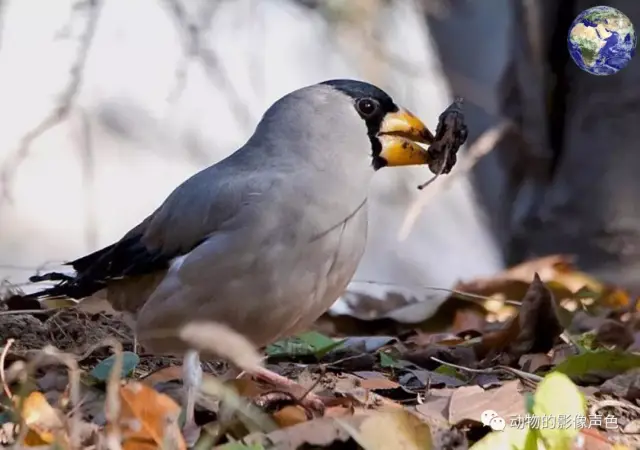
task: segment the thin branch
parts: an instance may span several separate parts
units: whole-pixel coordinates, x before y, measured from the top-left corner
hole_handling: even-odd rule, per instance
[[[97,246],[97,227],[95,202],[94,195],[94,184],[96,163],[95,158],[95,152],[93,144],[92,135],[91,123],[89,118],[85,111],[81,111],[80,117],[81,121],[82,138],[83,144],[80,148],[80,154],[82,169],[85,219],[85,237],[86,245],[89,251],[94,250]]]
[[[0,170],[0,184],[3,192],[1,200],[12,201],[10,193],[10,187],[13,177],[21,164],[28,158],[31,146],[35,140],[67,118],[69,113],[73,107],[83,80],[83,74],[89,52],[96,30],[102,0],[87,0],[86,5],[89,9],[89,16],[84,34],[80,40],[80,45],[76,59],[70,70],[70,79],[63,93],[57,107],[34,128],[23,136],[15,153],[7,159]]]
[[[178,28],[183,36],[186,58],[184,62],[178,66],[177,75],[177,83],[169,97],[169,101],[179,94],[184,85],[188,63],[190,59],[195,58],[200,61],[209,80],[215,85],[219,86],[226,95],[227,102],[233,113],[243,127],[249,128],[254,121],[251,113],[244,103],[224,69],[223,65],[213,50],[206,45],[202,35],[206,33],[219,2],[215,1],[205,2],[202,11],[198,14],[202,19],[196,23],[190,19],[180,0],[164,0]]]

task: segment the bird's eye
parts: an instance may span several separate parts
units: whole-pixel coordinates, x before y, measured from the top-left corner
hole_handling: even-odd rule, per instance
[[[356,106],[357,110],[362,116],[367,117],[372,116],[377,110],[379,105],[377,101],[368,98],[364,98],[357,101]]]

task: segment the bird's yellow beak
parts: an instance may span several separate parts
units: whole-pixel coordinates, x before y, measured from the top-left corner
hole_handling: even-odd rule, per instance
[[[396,112],[386,114],[380,127],[378,138],[383,146],[379,156],[385,160],[388,166],[398,166],[428,164],[431,159],[426,148],[417,144],[430,144],[434,141],[434,137],[430,130],[414,115],[410,112],[401,108]]]

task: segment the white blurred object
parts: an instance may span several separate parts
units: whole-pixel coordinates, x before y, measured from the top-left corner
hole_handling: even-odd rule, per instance
[[[285,1],[262,2],[250,1],[220,2],[207,32],[200,35],[201,44],[209,45],[216,60],[210,62],[208,71],[195,55],[185,65],[185,38],[163,1],[131,0],[127,2],[104,2],[74,108],[67,118],[34,141],[27,157],[12,176],[12,205],[0,199],[0,276],[18,284],[45,262],[70,260],[114,241],[153,210],[177,184],[203,166],[219,160],[244,143],[265,108],[282,95],[298,87],[333,78],[370,79],[353,59],[327,38],[328,28],[316,14]],[[368,318],[383,315],[402,321],[418,321],[429,316],[447,295],[425,289],[421,286],[451,287],[457,280],[489,275],[502,269],[501,255],[476,204],[469,180],[463,175],[425,207],[407,239],[400,241],[397,235],[410,206],[420,193],[415,187],[432,175],[427,168],[383,170],[378,174],[371,192],[369,243],[363,260],[348,293],[334,305],[332,312]],[[72,1],[51,2],[45,15],[41,1],[23,0],[7,4],[0,57],[0,166],[9,162],[21,138],[54,108],[66,85],[87,15],[83,9],[72,13]],[[419,79],[401,69],[388,71],[385,88],[401,103],[408,105],[433,129],[451,97],[419,16],[407,1],[385,15],[387,35],[380,37],[385,49],[402,48],[402,57],[420,70]],[[388,296],[403,297],[408,305],[398,310],[389,307]],[[206,1],[186,3],[190,17],[196,18]],[[380,308],[372,308],[369,300],[380,301]],[[367,313],[362,313],[363,298],[367,299]],[[410,48],[401,42],[421,43]],[[71,37],[55,39],[61,33]]]

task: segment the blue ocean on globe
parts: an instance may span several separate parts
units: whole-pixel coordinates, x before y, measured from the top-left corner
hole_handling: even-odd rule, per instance
[[[634,55],[637,42],[637,37],[632,23],[627,16],[617,9],[607,6],[597,6],[586,10],[579,14],[572,24],[567,39],[569,52],[573,60],[582,70],[595,75],[610,75],[616,73],[628,65]]]

